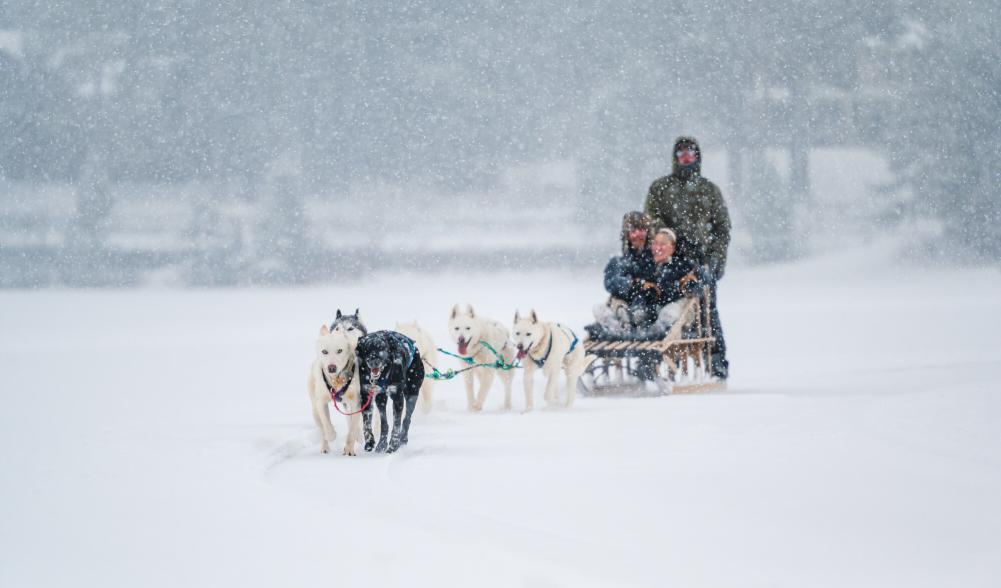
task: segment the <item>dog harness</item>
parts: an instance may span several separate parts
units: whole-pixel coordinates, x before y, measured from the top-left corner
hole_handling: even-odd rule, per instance
[[[460,356],[442,348],[437,348],[437,351],[450,356],[461,360],[467,364],[467,366],[458,370],[449,369],[443,372],[422,357],[422,361],[433,371],[429,374],[425,373],[425,377],[434,380],[449,380],[461,373],[480,367],[488,367],[494,369],[509,370],[523,367],[518,363],[505,361],[504,356],[491,346],[488,342],[482,340],[477,343],[490,351],[496,358],[493,363],[476,363],[475,358],[471,357]],[[503,350],[507,349],[511,343],[506,341],[501,348]]]
[[[345,412],[341,410],[338,403],[343,400],[343,396],[353,380],[354,370],[352,369],[351,375],[343,387],[338,390],[333,387],[327,379],[325,372],[321,369],[321,375],[325,385],[332,398],[334,407],[341,415],[349,416],[363,412],[370,404],[374,396],[374,391],[370,390],[366,403],[357,411],[351,412]]]
[[[335,403],[342,400],[344,394],[352,382],[354,373],[352,368],[351,374],[343,387],[339,389],[335,389],[331,383],[327,379],[325,371],[321,369],[321,375],[327,389]]]
[[[575,348],[578,342],[578,338],[572,330],[568,329],[557,323],[556,325],[564,334],[571,341],[571,345],[567,352],[567,354],[571,353]],[[535,363],[538,368],[542,368],[551,352],[552,346],[552,332],[550,332],[550,340],[545,355],[540,359],[536,359],[529,353],[526,355]],[[567,331],[569,331],[569,335],[567,335]]]
[[[503,369],[511,369],[515,365],[505,362],[502,355],[487,342],[480,339],[477,343],[481,348],[485,348],[493,354],[496,358],[495,364],[478,364],[473,367],[488,366]],[[437,348],[437,351],[454,358],[458,359],[471,366],[476,363],[475,354],[472,356],[464,356],[453,353],[445,349]],[[500,351],[506,350],[511,343],[506,340]]]

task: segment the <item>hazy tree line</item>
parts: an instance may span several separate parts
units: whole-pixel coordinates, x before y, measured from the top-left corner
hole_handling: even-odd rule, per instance
[[[808,151],[818,145],[867,145],[885,152],[892,162],[897,181],[886,189],[886,223],[928,216],[945,223],[944,243],[992,260],[1000,253],[997,188],[1001,166],[1001,44],[997,2],[860,2],[829,0],[701,3],[491,1],[465,4],[373,0],[232,2],[98,0],[35,2],[4,0],[0,2],[0,30],[16,33],[16,50],[0,51],[0,175],[12,181],[73,183],[99,215],[101,183],[127,181],[178,183],[201,179],[238,180],[255,187],[267,163],[291,151],[301,160],[301,183],[294,190],[342,190],[359,183],[376,181],[453,191],[488,188],[501,170],[519,163],[571,158],[579,162],[582,216],[638,200],[653,175],[665,171],[666,147],[679,129],[698,128],[729,153],[730,195],[744,199],[761,234],[782,236],[792,204],[809,200]],[[789,149],[789,178],[781,178],[755,154],[765,147]],[[762,258],[780,257],[788,244],[779,239],[763,249]]]

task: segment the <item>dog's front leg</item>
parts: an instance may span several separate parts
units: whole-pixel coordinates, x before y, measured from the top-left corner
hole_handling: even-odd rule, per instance
[[[330,419],[329,409],[327,400],[313,402],[313,411],[314,419],[321,428],[323,439],[321,447],[321,453],[329,453],[330,449],[330,444],[336,437],[336,432]]]
[[[369,452],[373,450],[375,446],[375,442],[372,427],[372,414],[373,408],[370,404],[362,411],[364,437],[365,441],[364,448],[365,451]]]
[[[567,399],[565,405],[567,408],[571,408],[574,403],[580,373],[573,368],[569,366],[565,368],[567,392]]]
[[[398,450],[401,443],[402,427],[404,408],[404,395],[403,390],[398,389],[392,394],[393,408],[393,426],[392,433],[387,452],[392,453]]]
[[[512,407],[511,397],[512,395],[512,386],[515,374],[513,370],[508,369],[499,371],[499,376],[505,389],[505,409],[509,411]],[[510,364],[514,362],[516,355],[513,345],[505,345],[502,349],[502,355],[504,362]]]
[[[525,407],[524,412],[529,412],[533,410],[534,406],[534,373],[536,369],[535,364],[530,361],[526,361],[524,365],[523,382],[523,386],[525,394]]]
[[[343,452],[344,455],[355,456],[355,445],[360,435],[361,422],[362,418],[361,415],[356,413],[346,417],[348,422],[348,433]]]
[[[512,407],[512,390],[513,372],[510,370],[502,370],[498,375],[503,385],[505,394],[504,409],[509,411]]]
[[[379,440],[375,448],[375,452],[385,452],[388,445],[388,439],[390,435],[387,416],[387,395],[392,392],[386,390],[379,393],[375,396],[375,401],[380,413],[379,417],[380,421],[380,431]],[[389,387],[390,391],[394,387]]]
[[[486,398],[492,384],[494,377],[494,370],[491,368],[486,368],[479,371],[480,386],[474,406],[474,410],[480,411],[484,407]]]
[[[471,411],[476,410],[474,398],[474,370],[470,370],[463,373],[464,383],[465,383],[467,399],[467,409]]]
[[[558,399],[559,365],[555,363],[555,368],[551,367],[548,364],[543,371],[547,379],[545,394],[544,398],[548,405],[552,405],[557,403]]]

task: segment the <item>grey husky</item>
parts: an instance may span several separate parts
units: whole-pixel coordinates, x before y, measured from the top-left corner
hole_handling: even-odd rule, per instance
[[[336,316],[330,327],[330,332],[341,332],[351,341],[352,345],[357,345],[358,339],[369,332],[360,317],[359,309],[356,308],[354,314],[343,314],[339,308],[336,311]]]

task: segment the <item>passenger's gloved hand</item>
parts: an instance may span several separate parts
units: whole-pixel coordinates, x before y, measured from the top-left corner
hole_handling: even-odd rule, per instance
[[[688,273],[679,280],[679,288],[682,294],[689,297],[695,297],[701,295],[701,285],[694,271]]]
[[[660,296],[662,292],[661,288],[655,283],[650,281],[644,281],[641,285],[641,289],[648,291],[653,291],[658,296]]]
[[[644,287],[645,281],[639,278],[633,278],[631,285],[629,289],[629,299],[630,301],[634,300],[638,297],[643,297],[646,293],[646,288]]]

